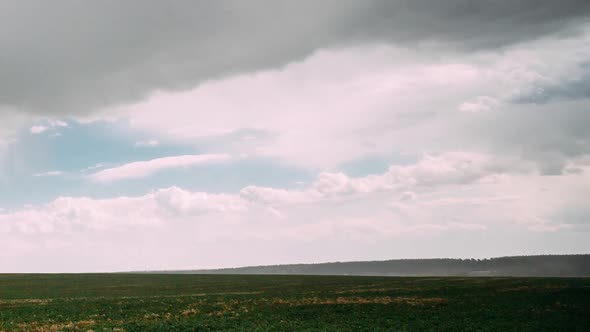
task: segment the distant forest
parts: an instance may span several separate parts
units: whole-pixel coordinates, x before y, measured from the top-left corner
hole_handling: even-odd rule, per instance
[[[177,271],[165,271],[169,273],[227,274],[270,274],[345,275],[390,276],[512,276],[577,277],[590,276],[590,255],[542,255],[538,256],[517,256],[486,259],[408,259],[376,261],[340,262],[327,263],[261,266],[207,270]]]

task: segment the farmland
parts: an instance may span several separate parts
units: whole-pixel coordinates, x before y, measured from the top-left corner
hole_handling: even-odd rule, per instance
[[[202,330],[287,331],[314,330],[371,331],[390,330],[411,331],[429,330],[444,331],[590,331],[590,279],[578,278],[529,278],[387,277],[252,275],[130,274],[0,274],[0,331],[198,331]]]

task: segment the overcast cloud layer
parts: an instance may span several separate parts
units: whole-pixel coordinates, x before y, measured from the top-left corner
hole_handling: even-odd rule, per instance
[[[181,1],[170,3],[151,1],[104,1],[89,4],[76,1],[43,2],[39,1],[6,1],[1,3],[2,23],[0,41],[3,51],[0,73],[0,101],[7,106],[23,108],[35,113],[84,114],[106,105],[139,100],[156,90],[182,90],[204,81],[237,73],[280,66],[302,59],[317,49],[365,43],[383,42],[415,47],[432,43],[447,49],[471,50],[496,48],[558,32],[568,33],[572,24],[583,20],[590,11],[590,4],[583,0],[547,1],[487,1],[449,0],[433,2],[426,0],[400,1],[323,1],[250,1]]]
[[[546,253],[587,253],[590,210],[585,202],[590,193],[590,3],[586,1],[469,1],[465,0],[327,1],[178,1],[171,3],[144,1],[82,3],[78,1],[0,1],[0,267],[0,271],[86,271],[212,267],[339,260],[443,256],[468,257]]]

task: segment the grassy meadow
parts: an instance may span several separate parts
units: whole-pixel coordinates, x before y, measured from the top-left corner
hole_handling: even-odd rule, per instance
[[[590,279],[544,278],[376,277],[330,276],[130,274],[0,274],[0,331],[197,331],[220,330],[261,331],[531,331],[590,331]]]

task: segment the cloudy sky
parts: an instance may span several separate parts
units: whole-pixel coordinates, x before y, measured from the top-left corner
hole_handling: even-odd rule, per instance
[[[204,268],[267,264],[428,257],[486,257],[508,255],[590,252],[590,4],[589,0],[473,0],[153,1],[23,1],[0,1],[0,272],[106,271]]]

